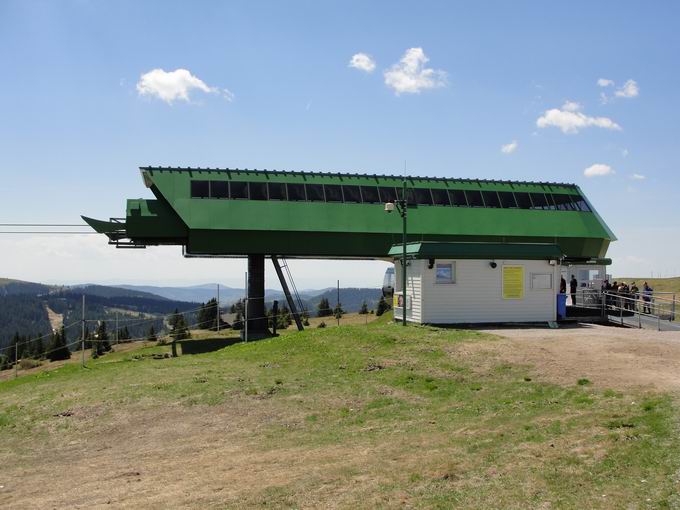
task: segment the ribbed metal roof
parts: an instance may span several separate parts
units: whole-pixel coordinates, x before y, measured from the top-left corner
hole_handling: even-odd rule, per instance
[[[311,176],[326,177],[349,178],[384,178],[401,180],[405,179],[403,175],[383,174],[306,171],[268,170],[228,168],[194,167],[176,167],[144,166],[139,168],[144,171],[194,172],[199,171],[222,172],[245,172],[255,174],[271,175],[294,176]],[[471,178],[453,178],[407,175],[406,179],[410,181],[455,182],[478,183],[501,184],[535,185],[542,186],[559,186],[577,188],[575,184],[571,183],[540,181],[502,180]]]

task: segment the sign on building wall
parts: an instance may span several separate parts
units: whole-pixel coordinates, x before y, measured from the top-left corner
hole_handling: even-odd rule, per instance
[[[524,267],[517,265],[504,265],[502,268],[502,287],[503,299],[523,299],[524,295]]]

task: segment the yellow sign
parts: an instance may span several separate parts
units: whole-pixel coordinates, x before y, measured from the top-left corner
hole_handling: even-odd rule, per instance
[[[504,265],[502,269],[503,287],[502,291],[504,299],[523,299],[524,293],[524,267],[522,266]]]

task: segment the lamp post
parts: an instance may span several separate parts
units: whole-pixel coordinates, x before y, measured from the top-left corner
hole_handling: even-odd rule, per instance
[[[394,203],[388,201],[385,205],[385,212],[390,213],[396,208],[402,219],[403,226],[402,247],[402,325],[406,326],[407,285],[406,281],[407,271],[407,263],[406,259],[407,255],[407,183],[405,178],[403,181],[402,196],[401,200],[395,200]]]

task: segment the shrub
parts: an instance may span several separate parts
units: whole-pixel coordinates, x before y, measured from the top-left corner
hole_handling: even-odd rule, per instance
[[[320,328],[324,328],[326,327],[326,323],[323,321],[319,323],[317,327]]]
[[[29,358],[24,358],[19,361],[19,367],[23,370],[25,370],[37,367],[41,365],[42,363],[38,360],[33,359]]]

